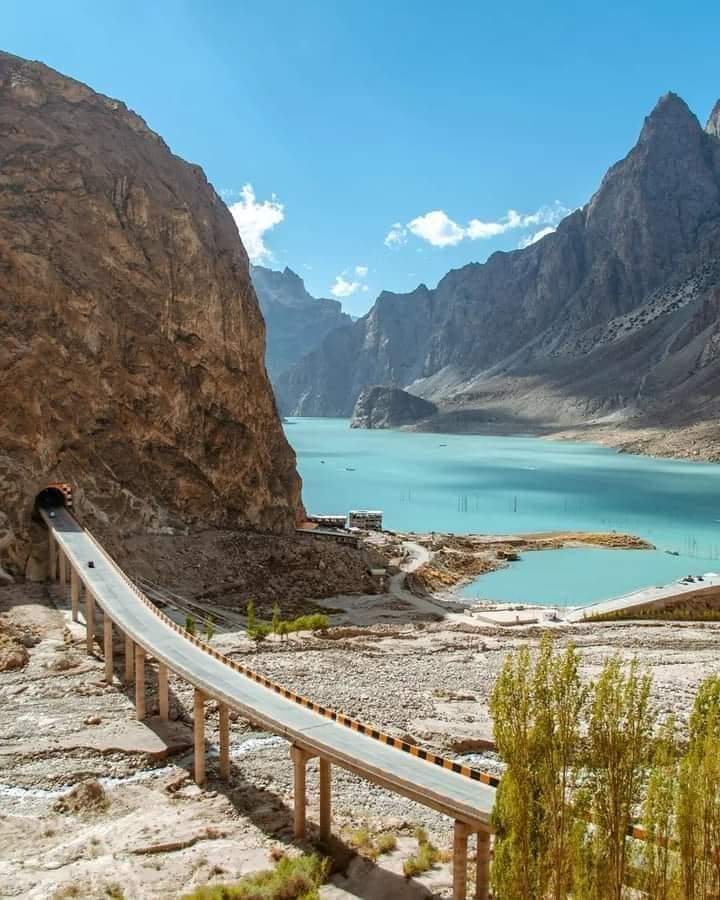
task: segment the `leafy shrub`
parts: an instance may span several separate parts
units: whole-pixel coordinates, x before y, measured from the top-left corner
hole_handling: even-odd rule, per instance
[[[245,877],[235,884],[202,887],[185,896],[183,900],[319,900],[319,888],[327,879],[330,869],[330,861],[315,854],[306,854],[296,857],[282,856],[273,870],[265,870]]]

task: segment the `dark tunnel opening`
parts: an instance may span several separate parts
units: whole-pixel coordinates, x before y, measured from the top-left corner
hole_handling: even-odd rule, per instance
[[[51,512],[56,509],[72,507],[72,493],[70,487],[64,484],[55,484],[47,486],[36,495],[33,511],[33,518],[38,521],[42,521],[40,511]]]

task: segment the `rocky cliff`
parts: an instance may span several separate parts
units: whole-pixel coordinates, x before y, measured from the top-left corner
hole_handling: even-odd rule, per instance
[[[415,423],[433,416],[437,411],[435,404],[397,388],[381,386],[371,386],[362,390],[355,405],[351,421],[351,428],[380,429],[398,427]]]
[[[714,354],[713,292],[720,284],[720,104],[704,129],[681,98],[664,95],[644,124],[638,141],[627,157],[611,167],[589,203],[566,218],[555,232],[523,250],[493,254],[485,264],[471,264],[447,274],[433,290],[422,285],[410,294],[382,293],[366,317],[327,336],[321,345],[281,378],[277,390],[283,411],[312,415],[348,416],[362,387],[377,383],[404,387],[441,405],[441,427],[473,428],[503,422],[520,430],[569,427],[613,416],[630,424],[682,417],[707,420],[720,412],[714,384],[720,373]]]
[[[251,266],[251,275],[266,325],[267,336],[266,365],[271,381],[275,382],[279,376],[317,346],[329,332],[352,321],[349,315],[343,313],[341,303],[331,299],[314,297],[306,290],[303,280],[287,266],[282,272],[259,266]]]
[[[39,571],[40,536],[32,553],[30,516],[35,495],[51,479],[74,484],[77,510],[92,525],[113,531],[193,524],[290,529],[299,506],[300,486],[292,451],[285,440],[263,364],[264,326],[250,279],[248,260],[231,216],[199,168],[174,156],[159,136],[122,103],[100,95],[42,65],[0,53],[0,508],[3,518],[2,561],[14,571]]]

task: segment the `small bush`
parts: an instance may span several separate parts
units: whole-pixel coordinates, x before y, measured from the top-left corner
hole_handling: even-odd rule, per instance
[[[204,886],[184,896],[184,900],[319,900],[319,888],[327,879],[330,869],[330,861],[315,854],[307,854],[291,858],[283,855],[274,869],[262,871],[245,877],[233,885]]]
[[[195,636],[196,634],[196,623],[194,617],[189,614],[186,617],[185,625],[185,629],[190,635]]]
[[[441,859],[441,851],[430,842],[426,831],[422,828],[417,828],[415,832],[416,839],[418,840],[418,852],[404,861],[403,866],[403,872],[406,878],[411,878],[416,877],[433,868]]]
[[[397,849],[397,839],[395,835],[391,833],[386,833],[381,835],[380,835],[377,841],[377,848],[380,855],[390,853]]]

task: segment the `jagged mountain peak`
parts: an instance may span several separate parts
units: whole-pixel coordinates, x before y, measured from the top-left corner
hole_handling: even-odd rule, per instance
[[[682,98],[673,92],[669,92],[660,97],[660,98],[651,112],[645,119],[640,138],[641,143],[652,140],[657,137],[661,137],[670,132],[690,129],[700,131],[701,127],[697,118]]]
[[[713,108],[706,124],[705,131],[710,134],[720,139],[720,99],[718,99]]]

